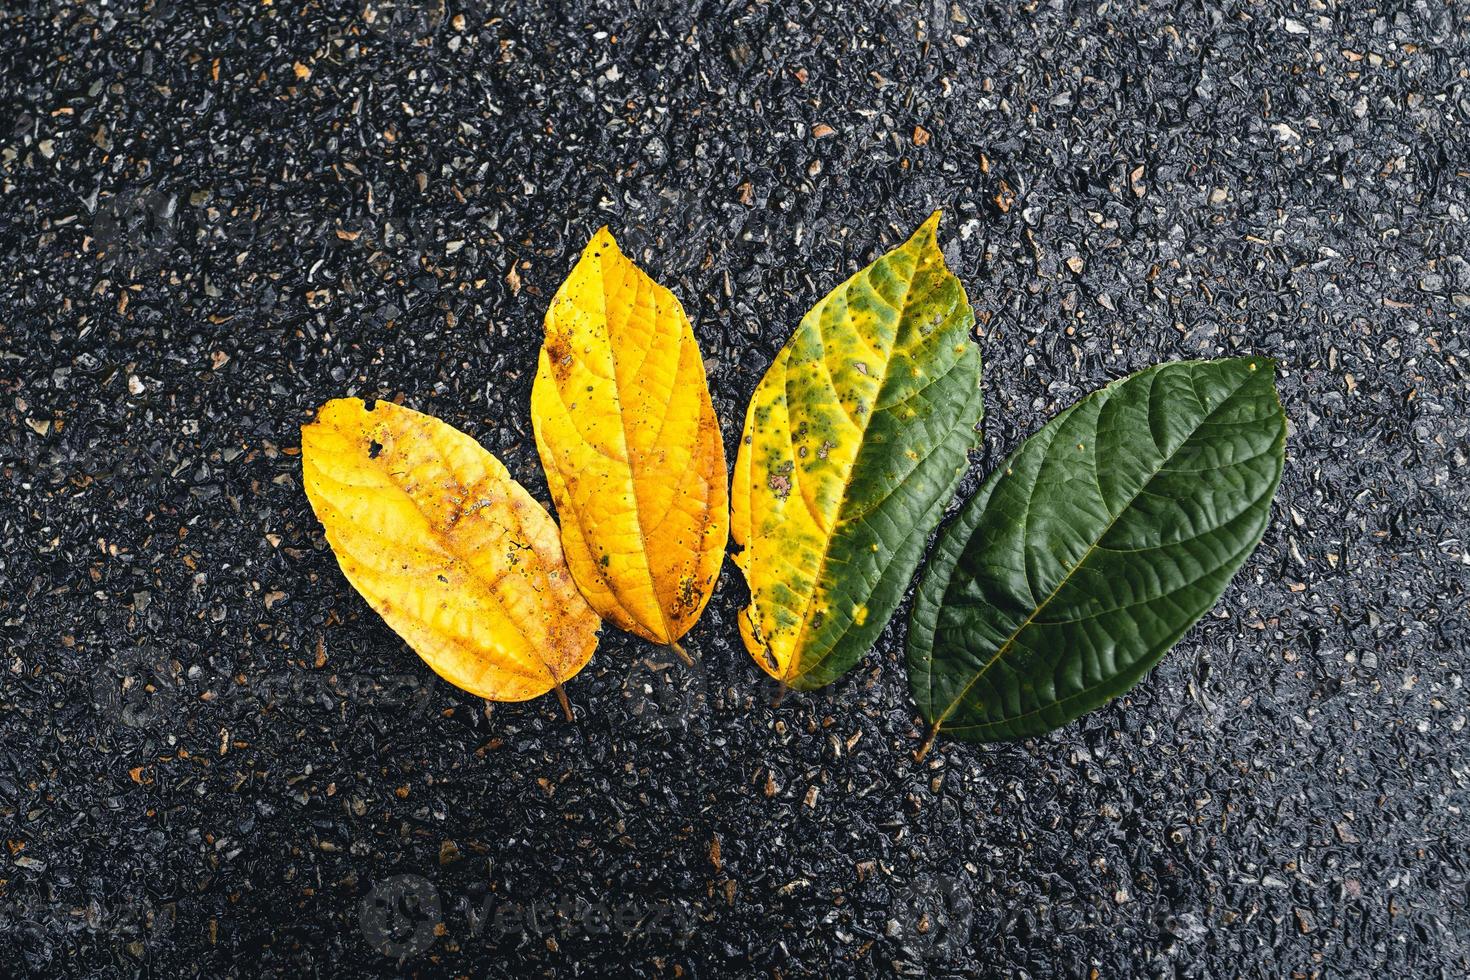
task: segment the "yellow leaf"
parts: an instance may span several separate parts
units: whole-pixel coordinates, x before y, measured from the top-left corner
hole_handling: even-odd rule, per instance
[[[706,382],[703,361],[690,324],[678,300],[625,257],[605,227],[596,233],[551,303],[545,318],[545,339],[532,392],[533,423],[539,452],[562,526],[562,539],[571,573],[592,607],[619,627],[659,644],[673,644],[696,622],[716,582],[729,530],[725,453]]]
[[[370,409],[359,398],[329,401],[301,432],[305,489],[347,580],[436,673],[459,688],[494,701],[522,701],[545,693],[560,686],[586,666],[596,645],[600,621],[579,594],[564,562],[556,526],[543,507],[509,476],[502,463],[470,437],[438,419],[380,400]]]

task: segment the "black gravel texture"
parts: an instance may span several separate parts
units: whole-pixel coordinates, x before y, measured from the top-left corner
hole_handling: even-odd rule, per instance
[[[1462,3],[1073,3],[669,2],[493,5],[477,0],[348,3],[0,2],[0,548],[0,972],[41,975],[1067,976],[1464,976],[1470,968],[1466,655],[1470,153],[1470,7]],[[747,593],[732,565],[688,643],[696,669],[609,628],[590,667],[567,686],[577,719],[564,722],[554,699],[491,707],[434,679],[339,574],[300,486],[299,426],[334,395],[399,399],[471,432],[545,502],[527,406],[546,303],[599,224],[682,299],[697,327],[731,459],[748,395],[803,311],[845,276],[902,239],[937,207],[950,263],[971,292],[985,361],[984,442],[962,496],[1026,435],[1084,392],[1157,360],[1250,352],[1278,357],[1290,434],[1286,471],[1266,539],[1214,610],[1132,694],[1046,738],[984,747],[946,741],[915,765],[921,731],[901,664],[905,609],[856,671],[826,691],[777,698],[740,646],[734,618]]]

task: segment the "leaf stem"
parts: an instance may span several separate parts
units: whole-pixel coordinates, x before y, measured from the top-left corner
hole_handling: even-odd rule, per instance
[[[922,762],[930,749],[934,743],[941,726],[942,721],[937,721],[932,724],[927,737],[918,750],[914,755],[915,762]]]
[[[565,716],[566,721],[570,722],[574,721],[574,715],[567,696],[561,683],[559,681],[554,684],[554,689]]]
[[[668,645],[683,661],[685,665],[691,667],[694,665],[694,661],[682,645],[676,641],[672,641]]]

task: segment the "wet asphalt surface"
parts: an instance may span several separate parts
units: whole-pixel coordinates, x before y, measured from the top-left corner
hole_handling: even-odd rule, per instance
[[[1464,5],[1031,3],[1021,6],[796,3],[482,4],[109,3],[0,3],[0,554],[0,957],[5,973],[96,976],[446,974],[601,976],[1463,976],[1470,967],[1466,810],[1467,378],[1470,9]],[[545,502],[527,408],[543,309],[588,237],[602,223],[686,304],[703,347],[730,458],[748,395],[804,309],[912,228],[943,207],[942,241],[977,310],[987,397],[984,442],[962,496],[1028,433],[1085,391],[1157,360],[1250,352],[1278,357],[1291,437],[1271,528],[1219,605],[1132,694],[1046,738],[984,747],[947,742],[916,766],[919,725],[902,670],[903,612],[857,669],[829,690],[777,699],[737,641],[744,586],[730,563],[689,645],[696,669],[609,628],[591,665],[567,687],[577,720],[565,723],[553,698],[492,708],[435,680],[341,578],[300,486],[298,426],[332,396],[396,398],[471,432]]]

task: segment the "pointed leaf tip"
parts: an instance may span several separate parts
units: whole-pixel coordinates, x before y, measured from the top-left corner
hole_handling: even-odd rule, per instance
[[[608,249],[620,256],[623,254],[615,237],[611,232],[608,225],[604,224],[597,229],[589,240],[582,253],[583,257],[594,254],[604,249]]]

